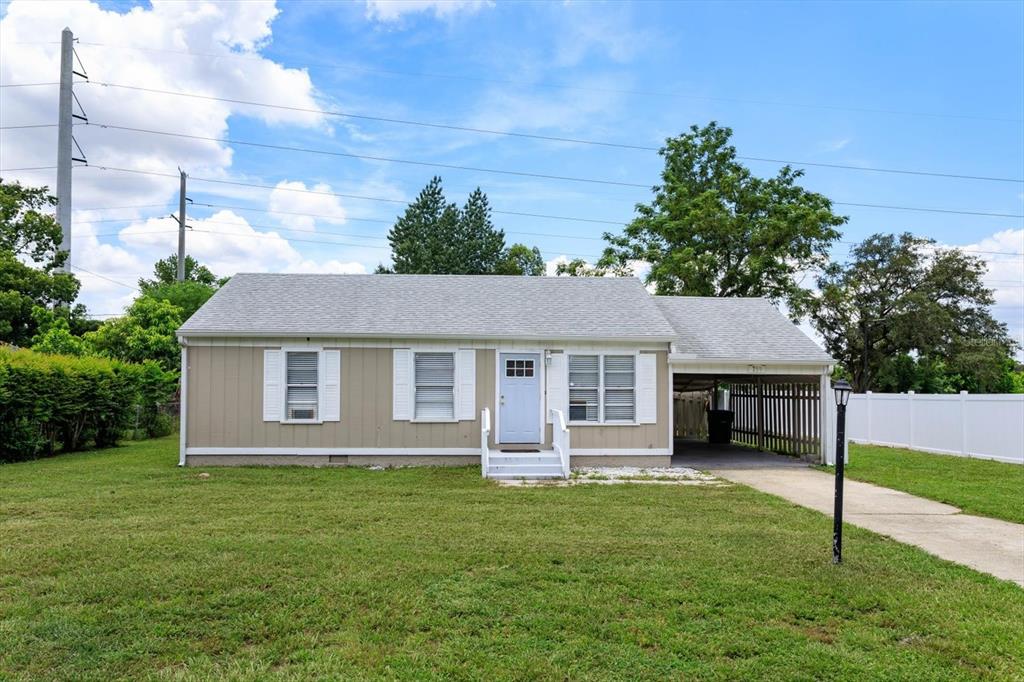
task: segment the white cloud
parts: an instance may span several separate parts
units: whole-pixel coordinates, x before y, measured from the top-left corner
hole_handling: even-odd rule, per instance
[[[365,267],[357,261],[343,262],[335,259],[319,262],[306,258],[285,238],[275,231],[258,231],[249,224],[248,220],[229,210],[222,210],[205,219],[190,219],[191,228],[186,235],[188,254],[205,264],[215,273],[221,276],[244,272],[284,271],[293,272],[365,272]],[[144,221],[135,222],[120,231],[119,238],[148,265],[177,249],[177,227],[175,221],[168,218],[151,218]]]
[[[841,138],[824,142],[820,146],[821,151],[828,153],[840,151],[849,145],[852,140],[849,138]]]
[[[315,230],[317,221],[343,225],[346,221],[346,211],[338,197],[329,195],[331,188],[327,183],[320,183],[308,187],[302,181],[281,181],[271,193],[268,205],[269,212],[278,214],[283,225],[291,228],[308,231]],[[304,213],[309,215],[290,215],[295,213]],[[319,192],[324,194],[313,194],[307,192]]]
[[[988,269],[984,280],[994,292],[995,304],[993,313],[996,318],[1008,325],[1010,334],[1022,348],[1018,354],[1018,358],[1024,358],[1024,256],[1019,254],[1024,254],[1024,229],[1008,229],[993,234],[971,244],[954,246],[985,261]]]
[[[386,23],[393,23],[397,22],[407,15],[421,13],[431,13],[437,18],[449,18],[459,14],[473,14],[486,7],[492,7],[495,3],[491,0],[366,0],[366,16],[370,19]]]
[[[104,10],[95,3],[32,2],[13,0],[0,19],[0,81],[7,83],[51,82],[58,78],[60,30],[70,25],[80,41],[75,48],[92,80],[253,101],[272,100],[300,108],[316,108],[319,97],[306,70],[286,68],[257,52],[269,42],[277,7],[269,0],[229,3],[160,1],[122,13]],[[269,125],[298,126],[331,132],[321,114],[174,97],[80,82],[74,88],[92,124],[76,126],[75,135],[91,164],[175,174],[179,166],[194,176],[232,178],[232,149],[219,143],[104,129],[98,123],[187,133],[205,137],[225,137],[230,116],[247,116]],[[72,262],[83,284],[80,300],[99,313],[116,312],[135,292],[108,280],[134,285],[140,276],[150,276],[153,262],[176,251],[175,225],[162,217],[135,223],[122,232],[119,242],[101,238],[112,230],[83,222],[120,216],[141,219],[140,212],[74,212]],[[225,236],[198,232],[204,221],[189,221],[198,228],[189,235],[189,253],[207,263],[219,275],[245,270],[355,271],[364,267],[357,262],[307,260],[284,238],[274,233],[256,233],[243,219],[230,215],[239,227],[216,225],[220,232],[236,229],[250,236]],[[74,205],[78,207],[177,204],[177,178],[106,172],[91,167],[74,171]],[[0,167],[54,166],[56,129],[0,131]],[[4,125],[47,123],[55,119],[56,89],[50,86],[0,89],[0,117]],[[329,223],[342,224],[346,211],[335,198],[286,192],[293,201],[271,196],[277,207],[289,205],[296,211],[323,213]],[[4,173],[5,179],[54,187],[54,171]],[[264,201],[265,192],[225,185],[217,190],[221,196]],[[359,251],[362,261],[374,262],[379,256]],[[140,234],[148,229],[162,234]]]

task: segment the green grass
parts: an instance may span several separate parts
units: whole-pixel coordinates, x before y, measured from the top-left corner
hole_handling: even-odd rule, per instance
[[[846,528],[844,565],[830,565],[830,518],[741,486],[580,485],[568,487],[504,488],[480,479],[477,469],[176,469],[176,439],[166,439],[0,467],[0,679],[265,679],[649,679],[684,678],[865,679],[1018,679],[1024,664],[1024,590],[862,530]]]
[[[991,517],[1024,524],[1024,467],[1014,464],[877,446],[851,444],[849,462],[845,468],[845,474],[850,478],[888,487],[958,507],[967,513]]]

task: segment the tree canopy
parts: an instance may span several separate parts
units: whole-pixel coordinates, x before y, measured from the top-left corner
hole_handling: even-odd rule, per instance
[[[177,265],[178,261],[177,254],[172,254],[165,258],[157,261],[154,265],[154,279],[139,278],[138,283],[139,287],[145,292],[150,289],[165,285],[177,284]],[[215,289],[226,283],[229,278],[219,278],[206,267],[191,256],[185,255],[184,281],[197,283]]]
[[[495,227],[488,199],[480,187],[472,191],[462,209],[445,198],[441,178],[435,176],[396,221],[388,236],[392,251],[392,268],[379,267],[377,273],[416,274],[519,274],[539,275],[544,273],[543,262],[538,249],[519,244],[506,249],[503,231]]]
[[[634,262],[650,264],[646,279],[659,295],[760,296],[795,307],[808,295],[798,280],[799,273],[828,264],[830,246],[841,236],[836,228],[846,222],[846,218],[833,213],[831,200],[796,184],[804,172],[785,165],[773,178],[758,178],[737,160],[737,149],[729,143],[733,131],[713,122],[702,128],[693,125],[688,133],[667,140],[660,153],[664,160],[661,185],[654,188],[652,203],[636,205],[636,218],[619,235],[605,234],[608,244],[595,272],[570,265],[562,269],[567,274],[627,273]]]
[[[70,308],[80,289],[80,282],[71,274],[60,271],[67,258],[67,253],[60,250],[62,232],[60,226],[49,212],[57,201],[45,188],[27,188],[18,183],[8,183],[0,179],[0,341],[17,345],[28,345],[39,328],[32,311],[38,307],[53,309],[60,307]],[[31,264],[22,261],[26,258]]]
[[[808,300],[805,308],[830,353],[845,366],[857,391],[925,385],[941,390],[966,390],[985,392],[1011,389],[1013,364],[1011,356],[1014,345],[1004,325],[993,318],[989,309],[993,302],[992,292],[982,281],[987,268],[982,260],[956,249],[936,249],[934,241],[905,233],[898,235],[875,234],[852,249],[849,263],[831,263],[817,280],[819,293]]]

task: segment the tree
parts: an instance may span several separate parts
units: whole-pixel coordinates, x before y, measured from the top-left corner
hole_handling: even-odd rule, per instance
[[[144,289],[144,295],[152,299],[166,301],[180,308],[183,321],[191,317],[216,291],[214,287],[195,281],[184,281],[151,286]]]
[[[145,294],[149,289],[163,285],[175,284],[177,280],[177,254],[172,254],[165,258],[157,261],[154,265],[154,279],[139,278],[138,284]],[[186,255],[185,264],[184,281],[198,283],[214,289],[224,285],[229,278],[219,278],[205,266],[201,264],[191,256]]]
[[[51,310],[37,306],[32,312],[38,329],[36,335],[32,339],[32,350],[49,354],[69,355],[79,357],[89,354],[90,350],[89,345],[82,339],[80,334],[75,334],[70,325],[70,312],[66,309]]]
[[[491,211],[487,197],[478,186],[470,195],[459,216],[458,242],[455,246],[460,269],[466,274],[484,274],[496,272],[499,264],[507,261],[503,231],[496,229],[491,218]]]
[[[540,251],[537,247],[529,247],[523,244],[518,243],[513,245],[503,252],[494,270],[494,274],[505,275],[542,276],[546,274],[546,265]]]
[[[378,266],[378,274],[543,274],[543,261],[538,250],[518,244],[506,251],[503,231],[494,226],[487,196],[479,187],[473,191],[461,209],[445,198],[441,178],[435,176],[395,223],[388,236],[392,249],[392,268]],[[542,266],[537,269],[538,258]]]
[[[830,246],[841,236],[835,228],[845,223],[847,218],[833,214],[831,200],[797,185],[804,172],[785,165],[775,177],[762,180],[737,161],[737,150],[729,143],[732,131],[713,122],[701,129],[692,125],[688,133],[669,139],[659,153],[665,159],[661,185],[654,188],[654,199],[649,205],[637,204],[635,218],[620,235],[604,234],[609,244],[598,264],[599,269],[625,273],[633,261],[651,265],[645,280],[661,295],[763,296],[775,302],[783,301],[795,309],[808,295],[796,278],[800,272],[826,265]]]
[[[957,377],[947,385],[955,391],[971,385],[976,390],[992,389],[1008,373],[1008,360],[1014,346],[1004,325],[994,319],[989,310],[994,298],[982,280],[986,270],[984,262],[957,249],[936,249],[933,241],[905,233],[899,236],[875,234],[852,249],[850,262],[830,264],[817,279],[819,293],[807,300],[806,310],[825,343],[826,349],[847,368],[856,391],[876,389],[880,370],[900,355],[913,354],[918,364],[942,362],[946,372]]]
[[[180,351],[175,332],[184,321],[182,309],[168,301],[144,295],[136,299],[123,316],[106,322],[97,331],[85,334],[85,340],[97,354],[114,359],[138,363],[148,360],[156,361],[164,370],[173,371],[180,367]]]
[[[56,203],[56,199],[48,194],[47,188],[28,188],[16,183],[6,183],[0,180],[0,341],[17,345],[28,345],[39,329],[32,312],[35,307],[53,308],[70,306],[77,296],[80,284],[75,276],[60,271],[69,254],[60,250],[62,230],[49,211]],[[27,258],[32,265],[24,263],[21,258]]]

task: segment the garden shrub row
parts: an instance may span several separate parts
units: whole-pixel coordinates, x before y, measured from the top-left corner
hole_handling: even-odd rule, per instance
[[[71,452],[91,446],[106,447],[114,445],[131,430],[137,428],[151,436],[166,435],[174,426],[162,409],[173,398],[177,383],[177,373],[167,372],[154,363],[133,364],[97,357],[75,357],[40,353],[2,345],[0,349],[0,462],[15,462],[52,454],[58,451]]]

